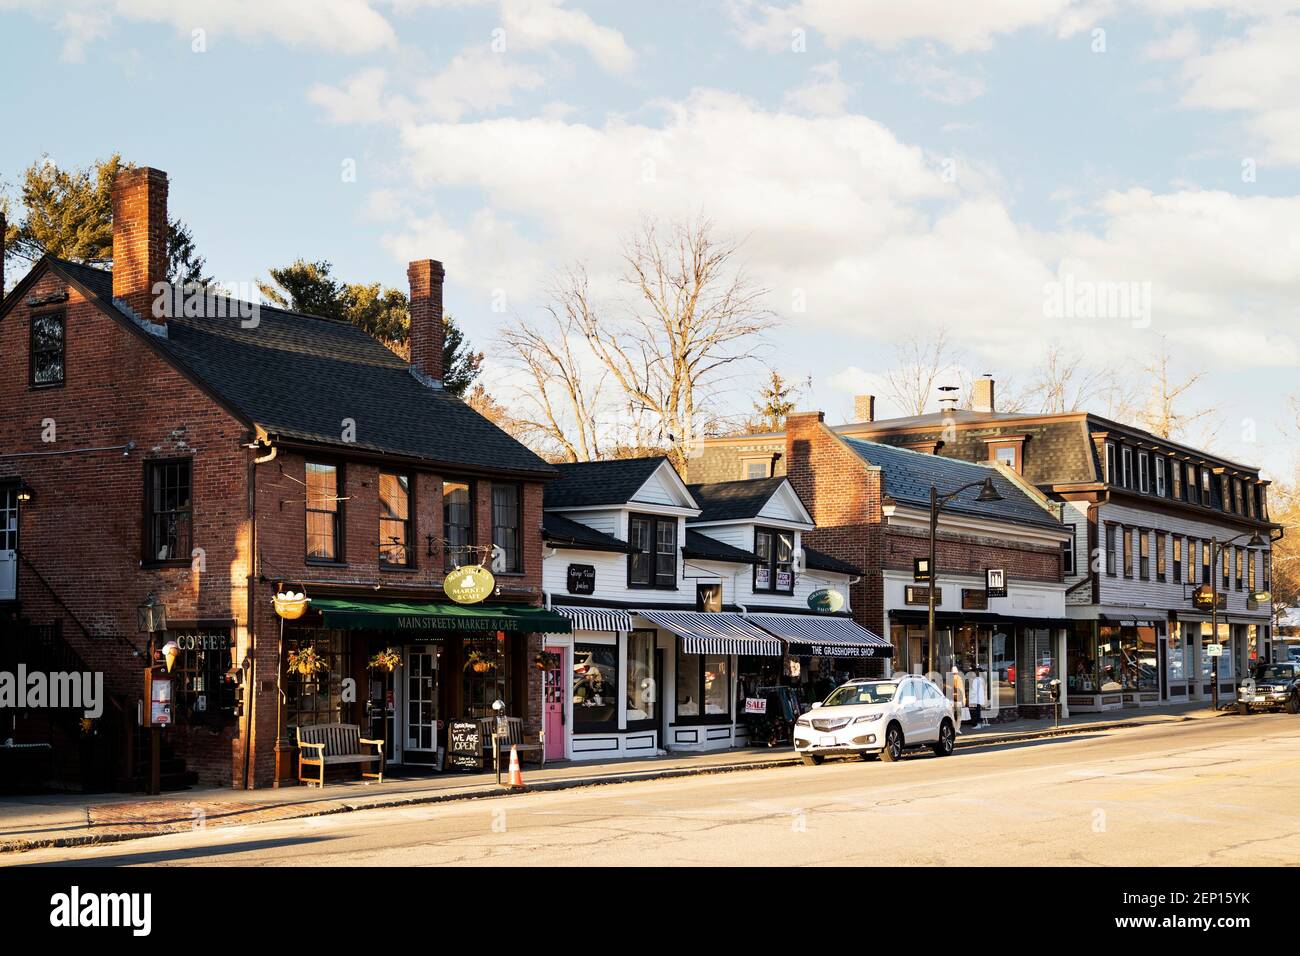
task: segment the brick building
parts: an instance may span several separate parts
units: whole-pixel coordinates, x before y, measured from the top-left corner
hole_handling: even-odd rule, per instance
[[[817,524],[804,538],[811,547],[865,570],[851,593],[855,620],[864,627],[891,638],[896,670],[948,672],[953,664],[985,673],[1000,717],[1045,709],[1050,679],[1059,676],[1065,638],[1064,530],[1057,506],[1011,470],[997,465],[962,462],[846,436],[825,424],[821,412],[790,415],[784,434],[709,441],[703,455],[691,461],[691,480],[767,466],[788,477]],[[929,557],[929,488],[945,494],[974,483],[941,510],[936,539],[936,646],[931,657],[928,636],[929,592],[914,581],[915,559]],[[1007,596],[986,597],[985,570],[1005,571]],[[980,502],[978,485],[991,481],[1001,500]]]
[[[2,737],[48,736],[58,753],[97,752],[97,782],[139,785],[137,711],[146,663],[166,641],[178,643],[173,725],[164,731],[174,777],[237,786],[263,786],[295,778],[295,725],[344,720],[386,740],[389,759],[434,764],[448,718],[485,715],[497,696],[535,733],[540,725],[539,632],[568,629],[567,621],[540,608],[542,487],[552,468],[443,389],[442,264],[429,260],[411,263],[411,364],[348,323],[172,287],[166,280],[167,176],[154,169],[130,169],[114,186],[113,270],[108,271],[45,257],[0,304],[0,559],[0,610],[9,658],[25,654],[28,667],[74,666],[103,672],[112,701],[98,725],[87,728],[5,712]],[[485,602],[467,608],[447,600],[443,579],[455,565],[492,563],[497,586]],[[284,587],[307,591],[312,609],[295,622],[277,617],[272,597]],[[402,661],[397,675],[367,665],[377,652],[392,648]],[[303,676],[285,664],[310,649],[324,668]],[[141,607],[162,606],[166,626],[142,633]]]

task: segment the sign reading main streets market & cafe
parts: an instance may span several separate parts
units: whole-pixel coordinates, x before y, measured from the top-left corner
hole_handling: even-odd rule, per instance
[[[444,591],[451,600],[460,604],[473,604],[480,603],[493,593],[495,586],[495,580],[491,572],[485,568],[477,565],[460,566],[448,573],[444,582]]]

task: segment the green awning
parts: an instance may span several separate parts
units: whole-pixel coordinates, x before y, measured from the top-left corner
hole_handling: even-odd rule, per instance
[[[449,631],[462,631],[524,633],[570,633],[571,622],[562,615],[539,607],[490,605],[465,605],[387,601],[369,601],[332,598],[312,598],[310,608],[323,614],[325,626],[352,629],[368,629],[389,630],[411,633]]]

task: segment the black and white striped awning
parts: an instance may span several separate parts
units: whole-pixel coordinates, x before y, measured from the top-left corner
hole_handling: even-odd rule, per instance
[[[628,632],[632,629],[631,619],[628,612],[622,609],[555,605],[552,610],[570,619],[574,631]]]
[[[790,655],[801,655],[837,657],[866,657],[881,658],[892,657],[892,644],[848,618],[818,615],[753,613],[747,616],[748,621],[787,642]]]
[[[785,652],[781,641],[750,623],[737,614],[728,612],[711,613],[687,611],[661,611],[639,610],[632,613],[680,636],[683,652],[694,654],[731,654],[765,656],[781,656]]]

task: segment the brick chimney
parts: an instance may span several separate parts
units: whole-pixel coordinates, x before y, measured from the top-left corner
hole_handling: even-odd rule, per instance
[[[113,297],[124,301],[143,319],[153,321],[154,284],[167,281],[167,212],[168,180],[166,172],[147,167],[120,170],[112,187],[113,244]]]
[[[974,382],[972,390],[971,410],[977,412],[991,413],[996,411],[995,400],[995,382],[991,375],[986,374]]]
[[[410,262],[408,266],[410,321],[410,360],[412,369],[417,375],[431,380],[440,386],[444,375],[443,360],[444,335],[443,310],[443,287],[445,272],[442,262],[427,259]]]
[[[857,395],[854,400],[855,402],[855,419],[859,422],[875,422],[875,395]]]

